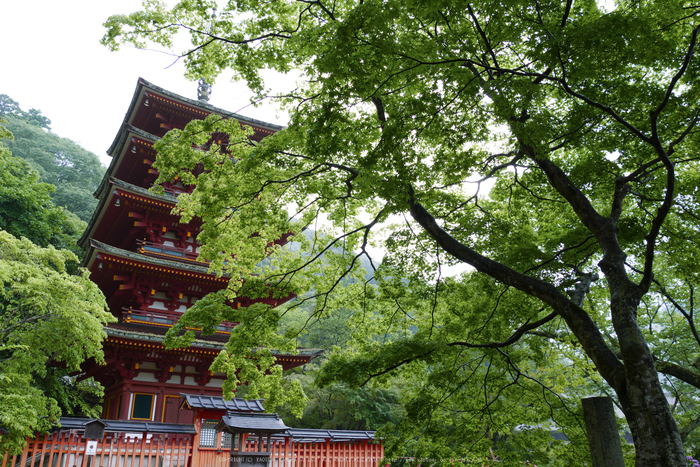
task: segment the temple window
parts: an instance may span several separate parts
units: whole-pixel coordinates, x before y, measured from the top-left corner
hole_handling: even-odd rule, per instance
[[[217,447],[216,443],[217,439],[217,434],[216,427],[218,423],[218,420],[212,419],[203,419],[201,428],[200,433],[200,438],[199,447],[209,447],[213,448]]]
[[[137,420],[151,420],[152,418],[153,408],[155,396],[153,394],[137,393],[133,393],[133,401],[130,419]]]

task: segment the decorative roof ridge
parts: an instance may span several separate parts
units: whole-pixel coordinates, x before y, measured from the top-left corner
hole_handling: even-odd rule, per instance
[[[162,344],[165,338],[164,335],[145,332],[143,331],[129,330],[111,327],[108,324],[104,329],[108,336],[117,337],[154,342]],[[204,348],[218,350],[223,350],[225,347],[224,343],[218,343],[213,341],[195,338],[191,345],[188,347]]]
[[[283,129],[286,127],[244,116],[224,109],[219,108],[205,102],[185,97],[172,92],[153,84],[142,78],[139,78],[139,84],[143,84],[143,86],[159,93],[161,93],[170,98],[180,100],[195,108],[205,109],[211,112],[230,118],[234,118],[242,123],[247,123],[278,131]]]
[[[90,243],[91,247],[97,249],[102,250],[108,253],[120,256],[137,261],[178,270],[185,270],[209,276],[213,279],[217,276],[209,272],[209,268],[195,265],[163,259],[155,258],[138,253],[126,250],[112,246],[91,238]],[[221,277],[229,277],[227,274]]]
[[[240,122],[258,126],[275,131],[281,130],[285,127],[279,125],[273,124],[243,116],[239,114],[218,108],[210,104],[184,97],[155,85],[140,77],[137,81],[137,85],[130,104],[124,118],[122,126],[128,123],[129,118],[135,109],[141,95],[142,91],[147,90],[161,94],[171,99],[179,100],[192,107],[201,109],[230,118],[234,118]],[[107,151],[108,155],[113,156],[113,152],[119,142],[121,131],[115,139],[110,147]]]

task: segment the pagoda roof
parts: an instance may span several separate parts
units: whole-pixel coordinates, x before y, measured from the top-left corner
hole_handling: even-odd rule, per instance
[[[180,424],[136,421],[132,420],[100,420],[105,426],[105,432],[142,432],[163,433],[186,434],[196,434],[197,432],[193,424]],[[53,431],[68,430],[84,430],[87,423],[93,421],[93,419],[68,417],[60,417],[60,428],[56,427]]]
[[[148,189],[137,186],[115,178],[110,178],[109,182],[116,186],[151,199],[161,201],[169,204],[174,207],[177,202],[177,196],[168,193],[158,194],[153,192]]]
[[[127,340],[131,341],[148,342],[159,345],[162,345],[165,338],[164,334],[159,334],[132,329],[126,329],[124,323],[108,324],[104,329],[108,337],[108,341]],[[214,350],[216,352],[204,352],[207,353],[216,354],[225,348],[224,343],[215,341],[195,338],[189,348]]]
[[[123,340],[146,342],[161,345],[166,337],[163,334],[159,334],[126,328],[122,322],[108,325],[104,329],[108,336],[108,341]],[[272,349],[271,354],[277,358],[292,359],[298,358],[301,360],[311,359],[320,355],[325,351],[324,349],[304,348],[297,348],[296,354],[286,354]],[[225,342],[218,342],[199,338],[195,338],[190,347],[202,349],[206,353],[213,353],[208,350],[214,350],[217,355],[220,350],[225,349]],[[178,349],[182,351],[188,349]]]
[[[177,197],[167,193],[159,194],[153,193],[147,189],[140,187],[112,177],[105,177],[102,182],[95,195],[99,200],[98,204],[87,226],[77,244],[84,248],[87,241],[93,234],[99,223],[104,216],[107,209],[111,204],[111,198],[117,194],[114,190],[108,188],[111,186],[117,187],[124,191],[137,195],[145,199],[167,204],[171,208],[175,206],[177,202]]]
[[[212,396],[189,394],[181,393],[179,397],[183,398],[181,407],[187,404],[188,407],[194,409],[204,409],[225,411],[254,412],[263,412],[264,410],[261,399],[249,400],[238,398],[227,400],[219,396]]]
[[[375,440],[375,431],[334,430],[314,429],[289,428],[284,436],[292,438],[294,442],[302,443],[321,442],[328,440],[336,442],[367,440]]]
[[[228,281],[230,276],[226,275],[218,277],[214,274],[210,273],[208,267],[153,257],[111,246],[90,238],[90,245],[93,251],[100,250],[111,255],[147,265],[159,266],[159,272],[169,272],[176,275],[183,275],[185,271],[190,273],[199,274],[201,278],[216,281]],[[86,265],[89,269],[89,263],[93,261],[95,256],[94,254],[86,255],[87,260]]]
[[[202,119],[212,113],[228,118],[233,118],[237,120],[242,124],[251,126],[264,133],[271,134],[284,128],[284,127],[243,116],[239,114],[216,107],[205,102],[184,97],[153,84],[140,77],[137,82],[137,86],[124,119],[123,125],[132,123],[138,106],[144,96],[148,93],[154,94],[164,100],[169,101],[184,110],[196,115]],[[112,157],[120,142],[121,130],[107,152]]]
[[[113,158],[105,174],[101,183],[94,194],[96,198],[100,198],[100,194],[121,161],[124,152],[122,150],[127,142],[131,142],[135,137],[153,144],[161,138],[129,124],[122,124],[116,137],[108,154]]]

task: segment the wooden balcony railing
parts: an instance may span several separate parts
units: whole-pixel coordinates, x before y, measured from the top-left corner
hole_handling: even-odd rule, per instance
[[[182,312],[167,310],[154,310],[146,309],[146,310],[124,307],[122,310],[122,319],[124,322],[131,323],[151,324],[157,326],[172,327],[182,315]],[[230,334],[232,329],[239,323],[222,322],[216,329],[216,333]]]
[[[186,187],[163,186],[164,192],[176,197],[180,194],[183,193],[190,193],[193,191],[193,187],[189,187],[185,188]]]
[[[137,240],[137,252],[143,254],[150,256],[156,256],[178,261],[197,262],[198,254],[196,251],[188,251],[187,249],[165,245],[144,240]]]

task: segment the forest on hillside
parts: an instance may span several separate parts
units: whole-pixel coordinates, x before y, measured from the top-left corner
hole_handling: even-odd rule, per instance
[[[36,109],[23,110],[18,103],[5,94],[0,94],[0,119],[5,120],[4,126],[12,133],[14,139],[6,139],[4,143],[14,156],[22,159],[30,164],[31,168],[39,174],[39,181],[54,186],[55,192],[51,195],[55,205],[63,207],[83,221],[88,222],[97,204],[97,200],[93,196],[105,172],[105,167],[101,164],[98,156],[66,138],[61,137],[50,131],[51,120]]]

